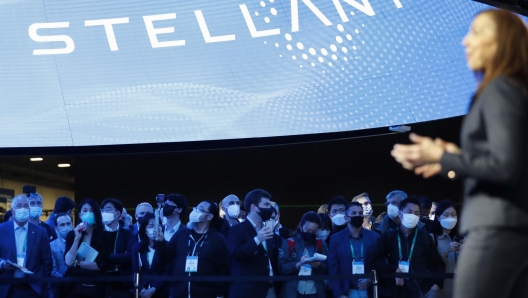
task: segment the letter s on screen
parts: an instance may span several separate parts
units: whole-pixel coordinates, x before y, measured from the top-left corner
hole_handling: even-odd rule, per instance
[[[50,49],[43,49],[33,50],[33,55],[45,55],[64,54],[68,54],[73,52],[75,48],[74,42],[72,38],[66,35],[57,35],[41,36],[37,34],[37,30],[43,29],[65,28],[69,27],[69,22],[55,22],[53,23],[36,23],[29,26],[28,32],[31,39],[36,42],[63,42],[66,44],[66,48]]]

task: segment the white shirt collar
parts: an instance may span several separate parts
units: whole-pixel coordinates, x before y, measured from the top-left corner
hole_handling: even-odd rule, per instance
[[[250,221],[250,222],[258,233],[258,229],[256,225],[250,218],[250,217],[245,218]]]
[[[119,230],[120,224],[119,226],[119,223],[115,229],[110,228],[109,226],[105,225],[105,231],[111,232],[115,232]]]
[[[28,226],[29,220],[28,220],[23,227],[24,227],[27,232],[28,230]],[[19,226],[13,219],[14,226],[14,230],[16,230]]]
[[[167,225],[165,225],[165,230],[167,233],[171,233],[172,234],[176,232],[179,228],[181,224],[181,219],[173,228],[169,230]]]

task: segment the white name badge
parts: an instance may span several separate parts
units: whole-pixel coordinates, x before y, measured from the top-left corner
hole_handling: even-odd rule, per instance
[[[352,274],[364,274],[365,272],[365,266],[363,261],[353,261],[352,264]]]
[[[193,273],[197,272],[198,262],[198,257],[196,256],[188,256],[186,259],[185,272],[189,273]]]
[[[399,268],[402,272],[403,273],[409,273],[410,263],[409,261],[399,261]]]
[[[312,272],[312,266],[308,265],[302,265],[299,272],[299,276],[310,276]]]
[[[17,255],[17,264],[20,266],[24,267],[25,257],[24,255]]]

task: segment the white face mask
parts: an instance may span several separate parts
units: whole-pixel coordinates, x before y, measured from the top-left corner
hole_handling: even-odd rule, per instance
[[[432,222],[435,218],[435,214],[430,214],[429,217],[429,218]]]
[[[24,208],[20,208],[20,209],[13,210],[15,211],[14,214],[15,219],[20,222],[25,222],[28,220],[29,216],[29,209]]]
[[[454,228],[456,226],[457,222],[457,218],[442,218],[444,219],[440,219],[440,223],[443,228],[450,230]]]
[[[73,230],[73,227],[71,226],[67,226],[59,228],[59,233],[57,234],[59,234],[61,238],[66,239],[67,234],[72,230]]]
[[[346,221],[344,217],[344,214],[338,214],[333,217],[332,216],[332,221],[334,225],[339,226],[345,225],[346,223]]]
[[[42,207],[30,207],[29,213],[30,217],[35,218],[39,218],[42,214]]]
[[[189,217],[189,221],[192,223],[196,223],[200,222],[200,218],[202,215],[202,213],[201,212],[197,210],[193,210],[190,214]]]
[[[370,204],[366,206],[363,205],[363,217],[368,217],[372,216],[373,212],[372,205]]]
[[[317,235],[317,239],[320,239],[324,241],[327,239],[330,233],[330,230],[318,230]]]
[[[245,220],[246,219],[240,218],[237,220],[241,223],[245,221]]]
[[[230,205],[227,209],[227,213],[229,217],[236,219],[238,216],[240,212],[240,206],[236,204],[232,204],[234,205]]]
[[[402,225],[407,228],[410,229],[411,229],[415,228],[419,221],[419,216],[412,214],[403,214]]]
[[[146,231],[146,233],[149,239],[154,240],[155,240],[154,228],[147,228]]]
[[[116,214],[112,213],[103,212],[102,215],[102,222],[106,225],[107,225],[114,221],[115,217],[115,215]]]
[[[387,213],[389,217],[393,219],[398,216],[399,209],[396,205],[390,204],[387,207]]]

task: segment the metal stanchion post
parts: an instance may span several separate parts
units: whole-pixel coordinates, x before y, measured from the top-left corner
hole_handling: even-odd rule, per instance
[[[377,272],[374,270],[372,270],[372,280],[373,292],[373,296],[374,298],[378,298],[378,283]]]
[[[135,275],[135,280],[134,284],[135,290],[135,298],[139,298],[139,284],[140,274],[138,271]]]

